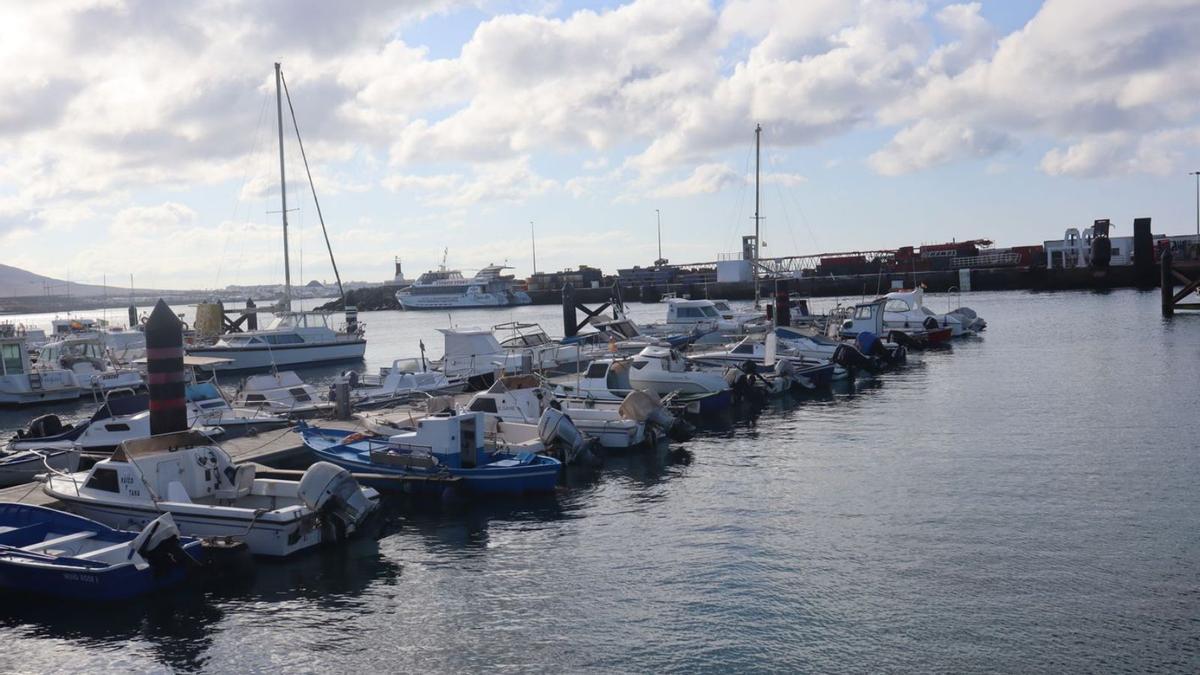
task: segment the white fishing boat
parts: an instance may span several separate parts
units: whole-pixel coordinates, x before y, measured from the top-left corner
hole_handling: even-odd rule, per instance
[[[119,366],[108,352],[102,339],[96,336],[78,336],[47,343],[39,349],[36,369],[50,371],[67,370],[73,373],[80,387],[98,394],[117,389],[142,388],[145,384],[142,374],[135,369]]]
[[[299,481],[256,479],[253,464],[235,465],[227,454],[202,434],[185,430],[123,443],[110,458],[100,461],[89,472],[49,475],[43,489],[47,495],[62,502],[69,510],[119,529],[138,529],[165,513],[170,513],[182,533],[196,537],[219,536],[244,540],[253,554],[280,557],[352,535],[378,504],[378,492],[359,486],[349,472],[322,461],[311,466]]]
[[[126,363],[145,356],[145,335],[133,325],[126,329],[103,320],[79,317],[80,318],[56,318],[51,321],[51,334],[49,338],[42,340],[42,344],[48,341],[56,341],[76,337],[95,337],[102,341],[107,352],[119,363]]]
[[[73,372],[65,369],[46,366],[35,368],[29,355],[26,337],[0,337],[0,405],[24,405],[77,399],[84,393]]]
[[[709,300],[699,299],[695,300],[671,297],[666,299],[667,307],[665,323],[644,324],[641,331],[646,334],[659,337],[672,334],[687,333],[701,335],[716,332],[722,319],[713,302]]]
[[[443,258],[443,264],[436,270],[423,273],[415,283],[396,292],[396,298],[403,310],[412,310],[501,307],[530,304],[532,299],[526,292],[514,289],[514,276],[502,274],[503,269],[512,269],[505,265],[490,264],[479,271],[470,279],[465,278],[459,270],[447,269]]]
[[[278,371],[249,376],[240,384],[235,395],[234,403],[237,407],[261,410],[265,412],[287,417],[305,417],[329,411],[333,408],[333,404],[323,399],[316,387],[306,383],[293,371]]]
[[[464,378],[449,378],[444,373],[429,369],[427,364],[418,359],[397,359],[388,367],[381,368],[378,375],[360,375],[352,370],[346,374],[350,382],[350,397],[352,406],[359,408],[382,406],[405,401],[418,397],[457,393],[463,391],[467,384]]]

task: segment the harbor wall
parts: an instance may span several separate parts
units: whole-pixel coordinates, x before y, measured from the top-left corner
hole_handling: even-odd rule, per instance
[[[788,292],[810,297],[871,297],[890,291],[895,281],[901,287],[911,288],[923,284],[929,292],[968,291],[965,281],[969,281],[970,291],[1034,290],[1043,291],[1138,287],[1138,278],[1134,266],[1120,266],[1101,271],[1084,268],[1060,269],[1012,267],[972,269],[965,279],[960,270],[799,278],[779,282]],[[679,296],[716,298],[734,300],[751,300],[754,296],[754,282],[703,283],[652,286],[638,285],[621,287],[622,299],[627,302],[657,302],[664,294],[673,293]],[[361,311],[400,309],[395,299],[396,285],[387,285],[350,291],[350,300]],[[611,297],[611,285],[597,288],[577,288],[574,293],[578,302],[593,304],[604,302]],[[537,290],[528,292],[535,304],[561,304],[561,290]],[[760,290],[762,297],[772,297],[776,288],[776,281],[763,281]],[[341,301],[333,301],[323,308],[341,311]]]

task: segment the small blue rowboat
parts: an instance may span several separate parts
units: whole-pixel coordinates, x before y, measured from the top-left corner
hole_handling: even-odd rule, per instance
[[[414,429],[387,437],[333,429],[323,429],[302,424],[297,427],[306,445],[321,459],[355,472],[402,476],[456,476],[461,478],[467,491],[474,494],[493,494],[516,495],[527,493],[553,492],[562,466],[558,459],[532,453],[489,452],[484,443],[485,416],[479,412],[455,415],[434,415],[418,420]]]
[[[182,581],[201,556],[201,543],[197,538],[181,537],[169,514],[165,514],[147,525],[140,533],[115,530],[96,521],[44,507],[15,503],[0,503],[0,588],[80,600],[115,600],[133,597],[161,589]]]

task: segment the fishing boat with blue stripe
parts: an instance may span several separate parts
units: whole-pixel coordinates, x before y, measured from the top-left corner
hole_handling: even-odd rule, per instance
[[[515,495],[554,491],[562,465],[558,459],[528,452],[489,451],[485,443],[485,420],[482,412],[431,415],[417,420],[411,430],[388,436],[382,436],[311,426],[301,423],[297,428],[306,444],[317,457],[357,473],[420,477],[456,476],[461,478],[466,489],[473,494]]]
[[[139,532],[117,530],[90,519],[44,507],[17,503],[0,503],[0,588],[79,600],[103,601],[131,598],[168,587],[184,580],[190,568],[199,564],[202,553],[200,539],[181,536],[169,513],[159,516]]]

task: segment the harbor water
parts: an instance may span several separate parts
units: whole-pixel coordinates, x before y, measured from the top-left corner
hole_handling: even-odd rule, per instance
[[[480,671],[629,672],[762,670],[799,672],[964,671],[1200,671],[1200,315],[1160,319],[1157,293],[976,293],[961,298],[990,322],[983,336],[914,355],[905,369],[827,395],[772,403],[762,414],[719,420],[695,439],[656,453],[609,459],[599,472],[571,471],[555,497],[417,509],[394,503],[376,538],[282,562],[259,561],[248,575],[215,576],[151,599],[99,610],[53,601],[6,599],[0,606],[0,671]],[[372,372],[396,357],[417,355],[418,340],[440,352],[439,326],[538,320],[553,334],[562,330],[559,307],[444,313],[364,312]],[[634,318],[662,320],[663,305],[633,305]],[[0,428],[12,429],[31,413],[4,411]],[[926,302],[940,312],[958,300],[932,295]],[[312,373],[328,379],[337,368]]]

